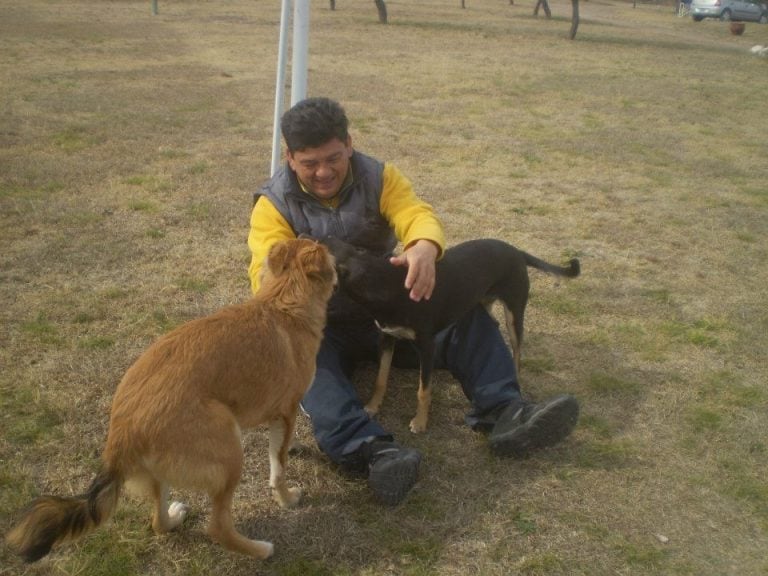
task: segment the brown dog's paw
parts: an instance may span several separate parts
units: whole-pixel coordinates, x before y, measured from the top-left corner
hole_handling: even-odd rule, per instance
[[[378,413],[380,408],[380,405],[370,402],[364,406],[364,410],[371,418],[375,417]]]
[[[281,489],[277,488],[272,489],[273,496],[280,506],[284,508],[292,508],[298,505],[302,497],[302,490],[297,487],[285,487]]]
[[[412,419],[410,423],[410,431],[415,434],[424,433],[427,428],[427,419],[420,417],[418,415]]]

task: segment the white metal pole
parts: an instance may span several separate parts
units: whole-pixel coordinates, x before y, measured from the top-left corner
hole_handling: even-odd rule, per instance
[[[310,0],[295,0],[294,9],[294,14],[292,76],[291,87],[292,85],[291,102],[292,105],[307,97],[307,77],[308,59],[310,8]]]
[[[283,111],[283,107],[285,84],[285,76],[287,57],[287,39],[291,8],[291,0],[282,0],[278,54],[276,87],[275,94],[274,119],[273,126],[273,138],[271,172],[272,176],[276,172],[279,166],[281,157],[281,142],[280,121]]]

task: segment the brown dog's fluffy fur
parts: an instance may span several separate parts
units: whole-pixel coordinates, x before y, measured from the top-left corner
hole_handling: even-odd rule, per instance
[[[124,484],[153,500],[152,527],[159,534],[179,526],[187,511],[181,503],[168,503],[169,485],[206,491],[213,501],[208,534],[226,548],[263,559],[273,554],[272,543],[251,540],[236,532],[231,515],[233,493],[240,480],[243,463],[241,429],[269,424],[270,486],[279,505],[292,506],[299,501],[300,491],[287,485],[284,472],[298,405],[314,376],[316,356],[325,324],[327,303],[336,282],[333,260],[324,246],[302,239],[276,244],[269,253],[260,290],[251,301],[225,308],[210,316],[192,321],[159,338],[127,371],[115,392],[102,466],[86,494],[74,497],[43,496],[33,501],[6,538],[9,545],[30,562],[43,557],[56,545],[75,538],[102,524],[113,512]]]

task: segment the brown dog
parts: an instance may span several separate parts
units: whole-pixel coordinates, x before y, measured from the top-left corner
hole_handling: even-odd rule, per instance
[[[248,539],[236,531],[231,514],[233,494],[240,480],[243,463],[241,429],[269,424],[270,487],[277,502],[286,508],[299,503],[300,489],[288,487],[285,476],[287,453],[292,438],[298,405],[314,376],[316,358],[326,320],[326,306],[336,282],[333,258],[323,246],[304,238],[277,244],[270,251],[263,273],[261,290],[249,302],[224,308],[213,315],[186,323],[158,340],[129,368],[115,392],[101,469],[86,493],[75,497],[42,496],[31,503],[18,524],[7,535],[8,544],[29,562],[45,556],[55,545],[77,537],[101,524],[113,513],[124,483],[153,500],[152,526],[157,534],[172,530],[182,522],[187,508],[176,501],[168,505],[169,485],[207,491],[213,504],[208,534],[225,547],[263,560],[273,553],[272,543]]]

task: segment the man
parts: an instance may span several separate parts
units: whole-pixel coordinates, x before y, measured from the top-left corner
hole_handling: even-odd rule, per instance
[[[337,102],[326,98],[309,98],[298,103],[284,114],[280,125],[287,150],[287,163],[256,193],[248,242],[252,255],[249,274],[254,292],[258,290],[260,270],[271,244],[304,233],[316,238],[334,236],[383,256],[389,255],[392,265],[408,267],[404,289],[417,302],[430,297],[435,284],[435,263],[446,249],[443,228],[431,206],[417,198],[410,183],[394,165],[380,162],[353,149],[345,112]],[[311,420],[314,434],[321,450],[346,471],[366,474],[374,495],[386,505],[398,505],[416,482],[421,455],[417,451],[399,445],[377,420],[369,418],[350,379],[358,361],[377,359],[379,335],[373,320],[356,304],[337,293],[329,304],[328,323],[318,357],[315,380],[301,403]],[[435,368],[449,368],[473,406],[466,420],[474,429],[488,434],[491,452],[499,456],[525,456],[532,450],[555,444],[567,436],[576,424],[579,408],[576,399],[565,394],[540,405],[522,400],[511,354],[496,323],[480,305],[464,319],[440,333],[436,340]],[[409,343],[399,342],[393,361],[402,365],[408,363]],[[405,248],[399,256],[390,256],[399,241]],[[419,365],[412,352],[410,366]]]

